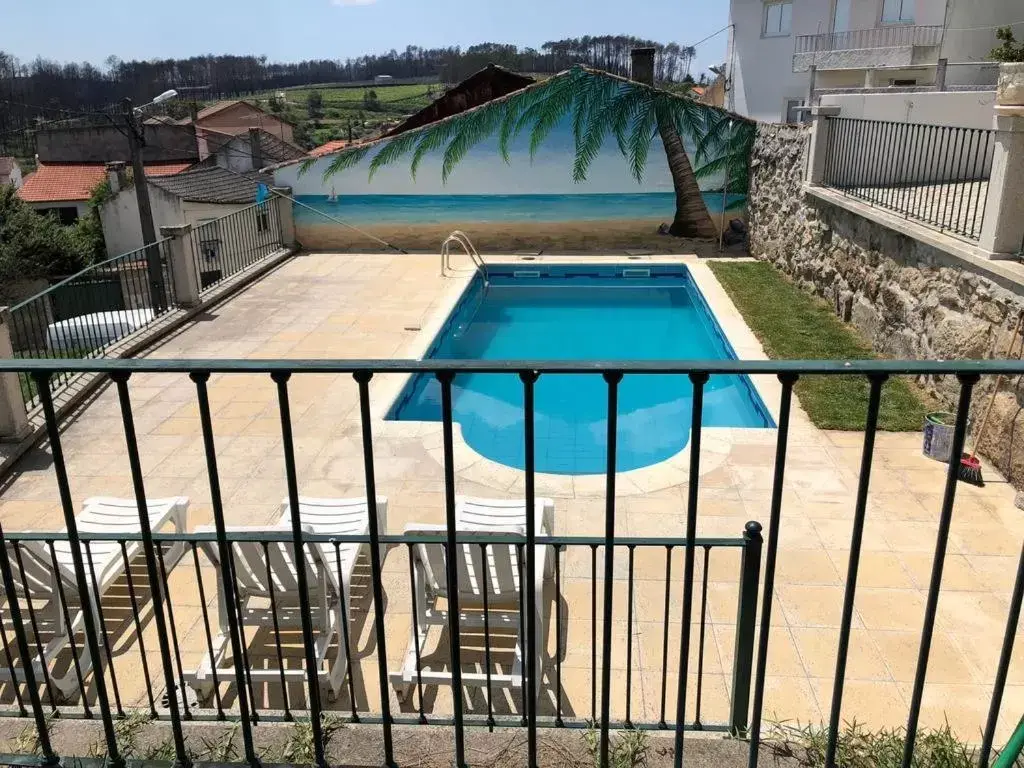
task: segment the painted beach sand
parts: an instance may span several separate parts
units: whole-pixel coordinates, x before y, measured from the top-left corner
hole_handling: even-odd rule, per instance
[[[671,193],[636,193],[630,194],[561,195],[353,195],[331,200],[324,196],[303,196],[295,209],[296,233],[305,248],[320,250],[374,251],[383,246],[303,206],[345,221],[374,236],[407,250],[435,251],[454,229],[464,230],[478,247],[492,252],[536,251],[557,252],[624,249],[642,249],[668,253],[693,251],[692,241],[659,234],[659,228],[672,220],[675,196]],[[716,230],[722,226],[723,202],[726,209],[725,221],[745,216],[745,195],[710,192],[702,195]]]

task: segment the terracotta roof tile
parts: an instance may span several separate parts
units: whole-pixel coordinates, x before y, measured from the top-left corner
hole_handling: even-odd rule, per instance
[[[26,177],[22,186],[18,191],[18,195],[27,202],[88,201],[93,189],[104,180],[106,173],[104,164],[41,164],[37,170]],[[147,166],[147,175],[156,177],[176,174],[190,167],[191,162],[177,163],[157,163]]]
[[[330,141],[309,151],[309,155],[313,157],[318,157],[338,151],[358,142],[350,142],[344,139],[339,139]]]

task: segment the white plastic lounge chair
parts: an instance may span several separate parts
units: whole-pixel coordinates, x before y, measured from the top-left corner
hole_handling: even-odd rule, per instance
[[[43,646],[40,658],[33,638],[29,642],[36,678],[42,683],[44,663],[49,669],[53,660],[70,642],[71,637],[83,632],[82,601],[75,575],[71,544],[67,541],[53,542],[58,569],[55,574],[49,545],[39,541],[22,541],[18,545],[24,572],[24,581],[12,541],[6,544],[17,593],[23,597],[27,585],[38,623],[53,631],[53,635]],[[82,512],[75,517],[79,533],[104,534],[138,533],[141,529],[137,501],[103,497],[86,499]],[[110,587],[123,576],[123,559],[119,541],[89,541],[92,569],[83,543],[81,548],[90,600],[94,610]],[[176,533],[185,533],[188,499],[184,497],[146,500],[151,531],[158,532],[170,524]],[[66,674],[58,675],[50,670],[49,681],[63,697],[68,697],[79,685],[74,665],[69,663]],[[83,680],[94,664],[83,638],[75,642]],[[179,543],[164,548],[164,561],[167,568],[173,567],[183,550],[185,544]],[[131,563],[142,551],[141,541],[128,541],[124,549]],[[70,625],[66,623],[60,598],[61,588],[67,603]],[[1,668],[0,679],[11,680],[11,670]],[[20,682],[25,678],[15,671]]]
[[[337,549],[330,542],[304,548],[308,604],[312,612],[316,662],[319,676],[327,683],[329,694],[335,695],[342,686],[347,669],[341,630],[343,600],[348,610],[352,575],[360,553],[368,550],[368,544],[342,543]],[[269,600],[272,592],[279,627],[296,627],[301,623],[296,563],[290,543],[270,543],[265,550],[261,542],[233,542],[232,547],[239,604],[248,641],[255,626],[273,626]],[[300,497],[300,519],[306,534],[366,535],[369,530],[367,499],[327,499]],[[230,596],[224,595],[218,574],[217,587],[219,629],[213,643],[213,657],[207,652],[196,671],[186,675],[186,680],[204,700],[212,694],[215,667],[218,681],[232,681],[234,673],[227,614]],[[253,684],[281,682],[281,669],[249,667],[248,676]],[[281,516],[272,530],[291,531],[290,503],[284,500]],[[376,507],[379,533],[386,532],[387,498],[378,497]],[[216,568],[222,567],[216,542],[206,542],[201,548]],[[299,667],[284,669],[284,679],[305,680],[305,670]],[[231,527],[227,533],[254,531],[266,532],[268,527]],[[337,638],[335,655],[328,659],[331,641]],[[341,574],[337,569],[338,555],[341,561]],[[214,530],[209,525],[196,531]],[[381,558],[387,548],[381,544]],[[269,565],[271,581],[266,578]]]
[[[510,672],[492,671],[490,677],[492,688],[522,688],[523,639],[520,617],[521,586],[516,544],[492,544],[487,547],[487,562],[485,567],[479,542],[459,546],[456,566],[459,586],[460,628],[480,632],[485,628],[483,607],[485,586],[487,593],[487,627],[491,632],[516,633],[513,662]],[[440,544],[418,544],[413,547],[413,560],[416,620],[401,670],[390,675],[400,701],[404,700],[419,679],[426,685],[452,685],[451,670],[423,669],[422,656],[430,627],[448,627],[448,612],[439,606],[439,601],[448,599],[445,550]],[[455,504],[458,530],[499,538],[510,535],[525,536],[525,502],[459,498]],[[551,567],[551,558],[547,556],[548,546],[537,546],[538,565],[533,586],[535,597],[534,646],[538,655],[536,678],[541,679],[542,639],[547,636],[542,599],[544,580]],[[550,533],[554,505],[550,499],[537,499],[536,525],[541,536]],[[487,669],[480,672],[462,672],[463,685],[484,687],[487,683]],[[444,526],[411,524],[405,528],[405,534],[435,534],[446,530]],[[417,674],[417,653],[422,664]]]

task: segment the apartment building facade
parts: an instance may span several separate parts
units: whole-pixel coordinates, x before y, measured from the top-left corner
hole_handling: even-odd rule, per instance
[[[991,90],[996,78],[996,65],[986,63],[999,26],[1013,26],[1019,37],[1024,34],[1024,4],[1019,0],[808,0],[731,0],[728,63],[730,79],[727,107],[755,119],[772,122],[795,122],[813,93],[928,88]]]

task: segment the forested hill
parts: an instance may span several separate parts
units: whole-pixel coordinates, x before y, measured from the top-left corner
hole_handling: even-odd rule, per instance
[[[454,83],[492,62],[522,72],[553,73],[579,63],[627,76],[632,47],[650,45],[659,49],[657,79],[668,82],[682,80],[688,73],[694,50],[671,43],[665,44],[624,35],[601,35],[550,41],[535,49],[497,43],[483,43],[463,49],[458,47],[428,49],[410,45],[403,50],[336,60],[309,60],[291,63],[269,62],[265,56],[210,55],[146,61],[123,61],[112,55],[100,66],[89,63],[63,63],[40,58],[25,63],[0,50],[0,133],[30,128],[34,122],[75,116],[71,112],[103,109],[128,96],[139,104],[172,87],[203,100],[244,96],[268,90],[317,84],[372,81],[376,75],[389,75],[396,80]]]

